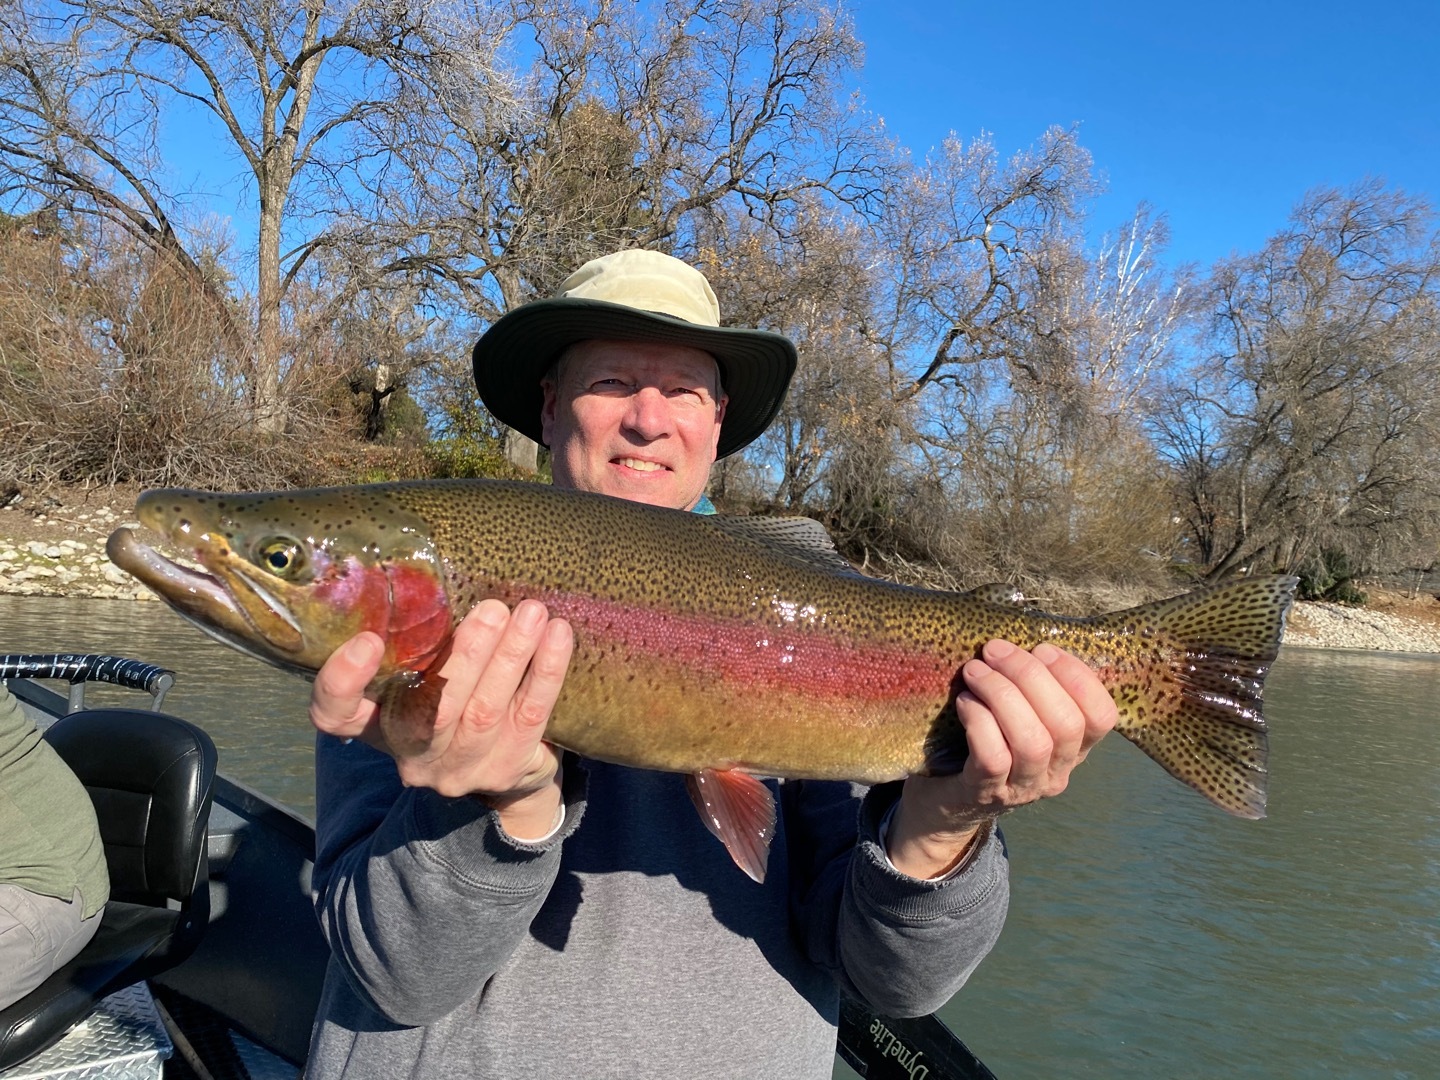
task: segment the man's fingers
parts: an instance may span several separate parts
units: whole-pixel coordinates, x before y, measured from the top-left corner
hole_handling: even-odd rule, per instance
[[[1044,688],[1036,689],[1037,675],[1053,684],[1053,680],[1038,661],[1010,645],[1009,650],[994,647],[1008,644],[994,641],[985,647],[986,661],[971,661],[965,668],[966,683],[993,713],[1014,759],[1012,767],[1012,781],[1027,782],[1040,772],[1047,770],[1056,744],[1056,738],[1038,714],[1046,699]],[[1032,693],[1041,701],[1031,701]]]
[[[1082,750],[1087,730],[1087,719],[1082,702],[1077,701],[1069,686],[1060,682],[1046,657],[1056,661],[1067,655],[1048,645],[1037,646],[1036,653],[1026,652],[1004,642],[990,642],[985,648],[983,655],[1014,682],[1051,738],[1057,764],[1067,769],[1074,764]],[[1079,670],[1061,664],[1061,671],[1078,686],[1085,675],[1098,686],[1098,680],[1084,664],[1069,656]],[[1108,701],[1108,696],[1101,687],[1101,693]]]
[[[352,738],[362,736],[375,717],[375,703],[364,696],[365,690],[377,672],[384,652],[384,643],[375,633],[363,632],[344,644],[326,661],[317,674],[311,695],[310,716],[313,724],[320,731],[343,738]]]
[[[501,601],[491,599],[483,601],[470,611],[456,627],[449,653],[438,673],[443,682],[437,713],[437,723],[448,727],[465,714],[475,691],[512,619],[510,609]]]
[[[558,762],[555,752],[541,741],[573,653],[573,636],[568,622],[549,619],[544,605],[534,600],[521,601],[513,612],[500,600],[486,600],[464,618],[433,669],[417,685],[399,693],[385,720],[387,732],[380,733],[377,704],[364,695],[383,659],[384,643],[376,634],[362,634],[339,648],[317,674],[310,711],[316,729],[344,738],[364,738],[390,752],[405,784],[426,786],[447,795],[487,792],[506,797],[534,790],[553,780]]]
[[[1013,763],[1012,754],[993,712],[971,690],[960,691],[956,698],[956,709],[965,733],[968,750],[967,768],[978,784],[987,786],[1004,783],[1008,777]]]
[[[559,696],[573,651],[574,639],[570,624],[562,619],[550,619],[543,629],[542,636],[532,659],[518,695],[515,714],[517,725],[522,731],[528,729],[543,729]]]
[[[543,604],[532,600],[525,600],[518,604],[503,627],[464,707],[463,723],[471,732],[482,732],[494,727],[511,714],[511,709],[542,639],[547,623],[547,613]]]
[[[1045,665],[1060,688],[1075,704],[1083,718],[1084,730],[1080,748],[1081,758],[1116,725],[1118,717],[1114,700],[1097,675],[1087,664],[1071,654],[1047,644],[1042,644],[1034,650],[1034,656]]]

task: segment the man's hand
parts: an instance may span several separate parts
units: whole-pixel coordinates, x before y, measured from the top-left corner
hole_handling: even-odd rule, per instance
[[[376,635],[363,632],[336,651],[316,675],[309,712],[316,729],[343,738],[359,738],[394,756],[401,779],[406,785],[429,787],[446,796],[476,795],[495,808],[507,833],[520,839],[541,837],[550,831],[560,810],[559,756],[542,738],[573,652],[573,635],[567,621],[550,618],[543,604],[523,600],[512,612],[500,601],[488,600],[476,606],[459,624],[438,672],[440,689],[432,727],[427,716],[388,736],[382,728],[377,704],[364,690],[377,671],[384,645]]]
[[[890,827],[887,845],[891,862],[904,873],[923,879],[935,877],[959,863],[979,834],[981,824],[1000,812],[1063,792],[1073,769],[1118,720],[1114,702],[1094,672],[1079,659],[1045,643],[1028,653],[1007,642],[992,639],[982,650],[982,659],[969,661],[962,670],[966,688],[957,695],[956,710],[966,735],[970,753],[962,772],[950,777],[908,777]]]

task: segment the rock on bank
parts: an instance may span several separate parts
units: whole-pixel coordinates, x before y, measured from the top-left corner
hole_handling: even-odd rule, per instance
[[[1311,602],[1297,604],[1289,620],[1285,640],[1287,644],[1299,646],[1402,652],[1440,653],[1440,602],[1426,594],[1409,603],[1404,595],[1368,589],[1373,598],[1370,606],[1359,608],[1329,603]]]
[[[52,498],[44,499],[17,499],[0,509],[0,594],[139,599],[151,599],[152,594],[108,561],[104,543],[111,532],[121,526],[139,527],[125,516],[130,512],[107,505],[68,504]]]

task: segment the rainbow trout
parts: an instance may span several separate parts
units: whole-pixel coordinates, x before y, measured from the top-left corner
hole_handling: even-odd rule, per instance
[[[545,738],[582,755],[624,765],[686,773],[702,817],[751,877],[763,877],[774,799],[755,776],[878,782],[959,771],[968,752],[954,706],[961,665],[997,636],[1027,649],[1046,641],[1078,655],[1097,671],[1119,707],[1118,730],[1179,779],[1231,814],[1254,819],[1265,814],[1266,736],[1261,710],[1263,679],[1276,654],[1296,580],[1277,576],[1243,579],[1094,619],[1052,616],[992,601],[991,592],[953,593],[900,586],[860,575],[836,553],[817,524],[804,519],[709,517],[527,483],[445,480],[248,495],[155,489],[140,496],[138,518],[195,556],[205,573],[168,561],[121,528],[108,540],[109,557],[214,637],[279,667],[310,676],[343,641],[366,629],[385,640],[384,660],[371,691],[380,699],[382,721],[404,709],[433,708],[435,679],[426,677],[458,621],[480,600],[536,598],[574,627],[575,652]]]

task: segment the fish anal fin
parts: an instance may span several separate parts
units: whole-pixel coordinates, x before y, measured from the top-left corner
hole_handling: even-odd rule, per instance
[[[774,799],[769,789],[753,776],[739,771],[706,769],[687,777],[687,787],[704,824],[724,845],[737,865],[757,883],[764,881],[770,845],[775,830],[776,814]]]
[[[925,763],[922,775],[933,776],[953,775],[962,771],[968,759],[969,751],[964,729],[959,722],[952,705],[946,709],[932,726],[924,745]]]

